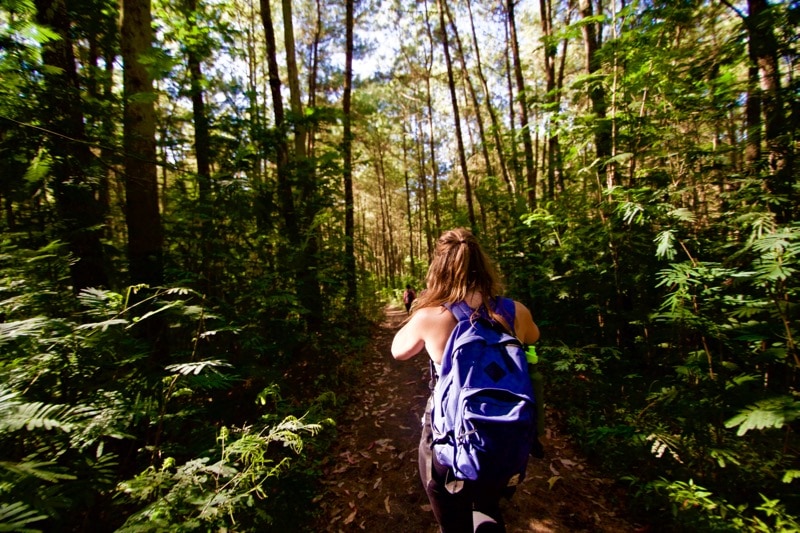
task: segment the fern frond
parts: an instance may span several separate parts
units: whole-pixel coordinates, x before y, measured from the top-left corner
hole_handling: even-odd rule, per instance
[[[232,367],[232,365],[222,360],[216,359],[218,360],[208,360],[168,365],[165,369],[170,372],[184,375],[199,374],[208,368],[215,369],[221,367]]]
[[[737,415],[726,421],[725,426],[730,429],[738,426],[737,435],[742,436],[752,429],[779,428],[800,417],[800,402],[789,396],[780,396],[759,401],[743,410]]]
[[[36,462],[29,460],[16,463],[5,461],[0,462],[0,467],[14,474],[19,477],[34,477],[48,482],[55,483],[64,480],[71,480],[76,479],[76,476],[53,470],[47,467],[53,467],[60,468],[57,464],[51,461]]]
[[[82,305],[88,308],[88,313],[92,316],[102,317],[111,316],[118,314],[123,311],[123,296],[118,293],[110,291],[92,288],[82,289],[78,296],[78,299]]]
[[[29,319],[11,322],[6,322],[0,323],[0,346],[10,341],[19,337],[31,336],[35,336],[41,333],[42,329],[48,324],[49,319],[42,317],[35,317]]]
[[[39,532],[42,530],[27,528],[28,524],[43,520],[47,518],[47,516],[31,508],[26,504],[19,502],[15,502],[10,504],[0,504],[0,531],[4,531],[24,533],[30,533]]]
[[[117,318],[114,318],[106,320],[100,322],[83,324],[80,325],[75,329],[80,330],[95,330],[99,329],[102,331],[106,331],[109,327],[119,325],[128,325],[129,321],[125,319]]]
[[[80,416],[85,416],[87,409],[83,406],[70,406],[58,404],[46,404],[42,402],[34,402],[26,403],[13,401],[13,395],[8,394],[0,398],[0,413],[4,414],[0,422],[0,429],[7,431],[16,431],[24,427],[29,431],[39,428],[49,429],[59,429],[65,432],[73,431],[75,420]]]

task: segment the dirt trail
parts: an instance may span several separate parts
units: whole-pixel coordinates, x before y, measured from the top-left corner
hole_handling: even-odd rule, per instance
[[[359,378],[360,392],[356,394],[339,423],[339,442],[325,467],[324,490],[316,500],[320,516],[314,527],[315,532],[365,531],[371,532],[436,533],[438,529],[418,477],[417,450],[420,434],[420,418],[428,393],[428,363],[424,353],[409,361],[397,362],[390,355],[391,339],[405,317],[405,310],[387,307],[385,320],[376,331]],[[549,427],[545,459],[530,459],[526,478],[511,501],[503,501],[503,511],[509,533],[522,532],[636,532],[642,529],[626,520],[624,511],[615,500],[617,494],[611,481],[595,476],[566,436]]]

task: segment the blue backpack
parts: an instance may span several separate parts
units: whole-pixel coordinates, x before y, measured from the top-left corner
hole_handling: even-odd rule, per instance
[[[502,484],[519,475],[518,481],[524,477],[529,453],[536,437],[536,408],[534,394],[523,346],[499,324],[491,320],[484,309],[473,316],[473,310],[464,302],[445,306],[454,314],[458,322],[445,347],[440,375],[434,388],[431,422],[433,435],[433,449],[438,463],[451,468],[457,479]],[[510,308],[513,327],[513,300],[497,298],[498,312]]]

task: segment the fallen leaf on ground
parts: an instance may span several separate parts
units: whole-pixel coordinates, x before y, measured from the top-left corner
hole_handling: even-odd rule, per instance
[[[345,524],[349,524],[353,522],[357,513],[357,509],[354,509],[352,513],[345,519],[343,523]]]
[[[387,496],[384,501],[384,504],[387,514],[391,514],[391,512],[389,502],[389,496]]]

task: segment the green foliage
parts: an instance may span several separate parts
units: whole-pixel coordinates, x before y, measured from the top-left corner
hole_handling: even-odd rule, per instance
[[[315,471],[306,446],[331,421],[328,414],[336,402],[325,394],[300,417],[295,412],[302,403],[280,397],[277,384],[267,387],[273,400],[270,412],[258,413],[254,397],[235,400],[242,386],[241,369],[225,356],[238,330],[207,307],[201,294],[184,287],[161,288],[131,287],[124,293],[89,288],[75,296],[59,282],[65,270],[57,243],[27,254],[5,253],[0,274],[15,280],[3,285],[0,370],[4,385],[0,393],[0,530],[49,530],[57,520],[62,527],[94,519],[99,508],[112,510],[109,526],[130,530],[160,528],[188,530],[248,524],[255,529],[287,511],[276,494],[279,479],[282,488],[302,485]],[[169,330],[170,351],[157,360],[142,331],[156,320]],[[241,429],[228,429],[238,417]]]
[[[129,518],[117,531],[152,531],[153,527],[180,531],[244,527],[250,530],[268,526],[273,521],[264,502],[279,488],[279,483],[291,469],[291,455],[271,450],[270,444],[278,444],[298,455],[302,452],[304,442],[302,433],[313,435],[322,430],[322,425],[289,416],[275,426],[249,427],[233,430],[223,427],[218,432],[216,445],[209,456],[198,457],[179,464],[172,458],[165,458],[160,468],[149,467],[134,478],[119,485],[118,489],[125,498],[144,506]]]
[[[749,406],[724,424],[728,428],[738,428],[737,435],[742,436],[751,430],[769,428],[781,428],[800,417],[800,401],[788,396],[759,400],[755,405]]]
[[[669,502],[669,511],[678,527],[686,527],[718,532],[750,531],[767,533],[776,532],[786,533],[799,530],[800,523],[795,516],[789,513],[779,500],[769,499],[763,494],[758,494],[761,501],[750,508],[744,505],[735,506],[720,498],[711,491],[694,483],[691,479],[687,481],[669,481],[663,478],[649,484],[648,489],[665,496]]]
[[[563,409],[568,430],[608,472],[630,482],[636,502],[644,514],[658,515],[678,528],[707,531],[790,531],[797,526],[796,474],[798,401],[793,378],[798,365],[796,340],[798,333],[797,223],[778,224],[751,183],[746,181],[728,199],[750,207],[722,216],[711,229],[699,233],[697,215],[676,202],[682,191],[616,187],[607,191],[600,217],[578,219],[568,199],[527,215],[510,249],[526,250],[522,259],[510,254],[503,262],[517,296],[530,305],[543,334],[541,370],[545,376],[548,404]],[[747,489],[757,485],[761,495]]]

